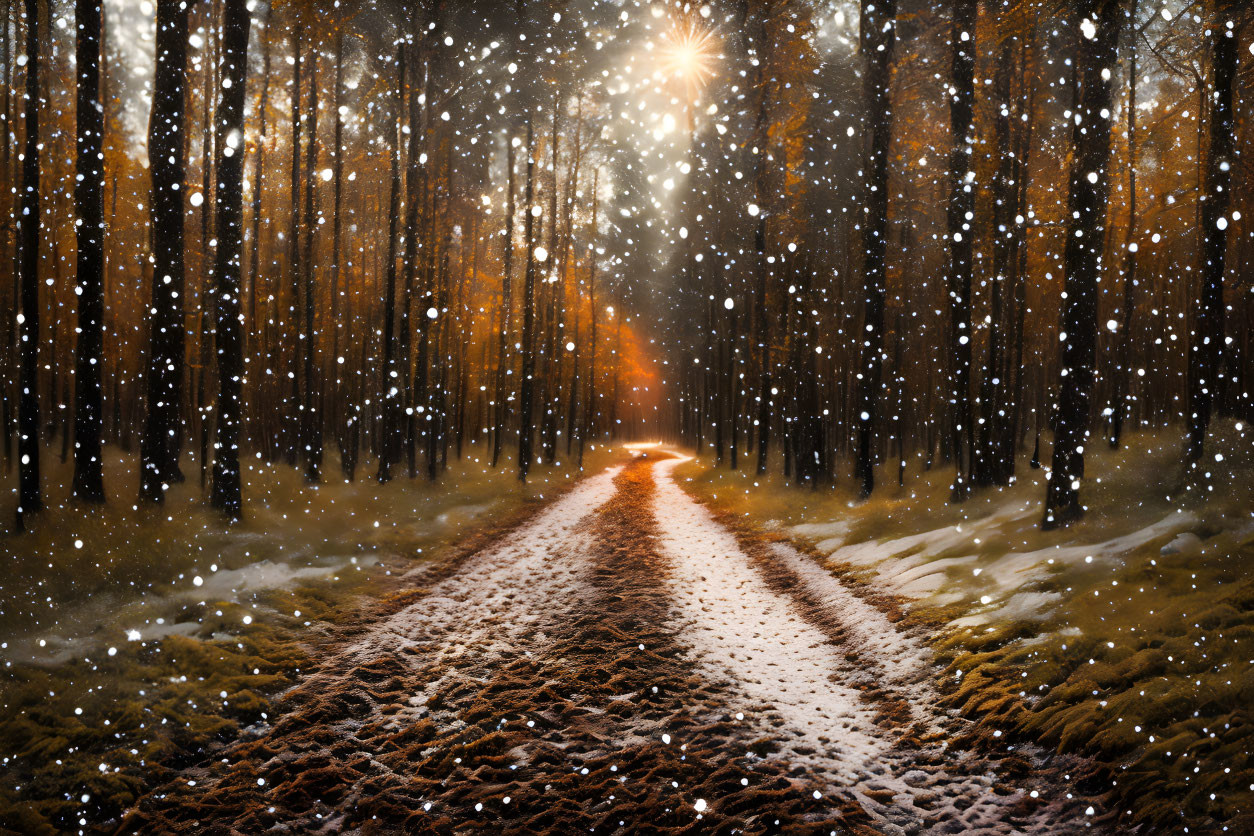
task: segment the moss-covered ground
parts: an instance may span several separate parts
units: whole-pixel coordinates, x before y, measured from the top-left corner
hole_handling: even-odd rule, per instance
[[[569,485],[580,474],[572,462],[539,467],[525,486],[506,464],[498,474],[476,460],[474,449],[439,482],[401,478],[381,487],[364,471],[353,485],[344,483],[330,460],[324,485],[311,486],[288,467],[252,464],[245,486],[247,519],[232,526],[204,508],[195,478],[173,489],[161,509],[134,506],[133,459],[117,457],[108,462],[109,503],[101,509],[84,508],[69,500],[62,485],[68,470],[53,468],[48,507],[28,534],[0,533],[0,557],[7,567],[0,588],[0,759],[6,780],[0,786],[0,831],[17,833],[98,832],[115,827],[121,813],[145,791],[168,780],[175,769],[204,760],[226,741],[263,733],[275,719],[271,699],[298,683],[321,655],[377,616],[402,606],[407,591],[402,574],[425,564],[452,562],[472,546],[506,529]],[[597,470],[623,454],[605,447],[589,455],[585,470]]]
[[[959,506],[948,502],[950,469],[908,470],[904,488],[890,483],[868,501],[858,502],[849,483],[817,489],[791,486],[782,478],[733,472],[698,457],[681,471],[692,491],[723,511],[806,543],[831,571],[891,592],[932,638],[945,701],[972,721],[969,734],[995,746],[1035,745],[1092,759],[1092,789],[1104,791],[1123,825],[1172,832],[1254,832],[1254,465],[1250,428],[1230,421],[1220,427],[1201,473],[1185,471],[1178,437],[1169,432],[1140,434],[1119,451],[1097,449],[1089,456],[1086,518],[1064,531],[1041,532],[1038,525],[1046,475],[1022,462],[1017,485],[981,491]],[[902,580],[926,575],[935,566],[931,584]]]

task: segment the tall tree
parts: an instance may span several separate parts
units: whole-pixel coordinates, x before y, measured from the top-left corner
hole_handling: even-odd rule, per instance
[[[1109,446],[1114,449],[1119,447],[1127,411],[1128,390],[1131,379],[1131,356],[1133,344],[1132,324],[1136,301],[1138,243],[1137,239],[1138,211],[1138,182],[1137,178],[1138,150],[1137,127],[1138,53],[1137,39],[1139,34],[1138,18],[1139,0],[1131,0],[1127,18],[1128,94],[1126,113],[1128,189],[1129,215],[1124,249],[1123,300],[1117,314],[1118,345],[1110,423]]]
[[[891,140],[892,118],[890,96],[892,57],[895,40],[896,0],[862,0],[860,30],[861,50],[865,64],[863,80],[866,136],[866,190],[863,206],[863,279],[865,283],[865,315],[862,342],[861,376],[857,386],[857,447],[855,474],[863,497],[870,496],[874,488],[875,442],[882,380],[888,215],[888,153]]]
[[[251,223],[250,290],[249,294],[250,306],[248,320],[252,325],[248,337],[252,344],[245,349],[251,355],[253,349],[264,344],[260,333],[262,325],[257,313],[257,301],[260,291],[261,274],[260,265],[260,236],[262,216],[262,201],[264,194],[266,162],[265,157],[267,126],[267,112],[269,100],[271,56],[270,20],[268,11],[264,21],[263,35],[260,39],[262,50],[262,87],[257,104],[258,126],[253,180],[251,185],[252,209]]]
[[[161,503],[166,486],[183,480],[179,465],[181,433],[178,426],[184,374],[184,209],[183,186],[185,155],[183,139],[188,7],[184,0],[157,0],[156,68],[148,134],[149,167],[151,178],[151,214],[153,271],[150,338],[147,383],[147,412],[141,443],[140,498]]]
[[[77,252],[78,336],[76,346],[75,440],[73,494],[86,502],[104,502],[102,451],[103,410],[102,387],[104,234],[103,155],[104,112],[100,96],[102,9],[98,0],[76,0],[77,143],[75,195]]]
[[[1234,162],[1234,136],[1233,99],[1237,65],[1237,42],[1234,19],[1238,6],[1245,5],[1231,0],[1218,0],[1209,29],[1212,55],[1212,98],[1209,122],[1209,153],[1206,165],[1205,190],[1201,196],[1202,284],[1195,325],[1190,345],[1188,432],[1186,456],[1191,463],[1202,459],[1207,434],[1222,375],[1222,355],[1225,332],[1224,281],[1229,220],[1231,172]]]
[[[37,367],[40,324],[38,276],[39,229],[41,208],[39,174],[39,97],[40,65],[38,16],[39,0],[26,0],[24,8],[26,72],[24,96],[24,119],[25,143],[23,160],[18,243],[18,264],[21,304],[19,390],[19,500],[16,515],[17,530],[24,530],[26,516],[41,511],[43,504],[40,477],[40,414]]]
[[[319,144],[318,133],[319,92],[318,85],[318,52],[315,48],[310,58],[310,91],[308,99],[308,135],[306,141],[304,208],[301,226],[304,242],[302,257],[303,299],[303,314],[300,342],[303,359],[303,401],[301,407],[301,446],[305,464],[305,480],[310,483],[320,483],[323,454],[323,424],[320,408],[318,369],[315,362],[317,334],[315,330],[316,296],[314,245],[316,222],[315,194],[318,181],[317,165]]]
[[[590,312],[589,364],[584,421],[579,437],[578,456],[578,465],[582,471],[585,443],[592,436],[596,429],[597,392],[596,386],[598,339],[597,276],[597,261],[596,242],[598,238],[598,191],[600,168],[595,168],[593,174],[592,197],[588,250],[589,272],[588,280]]]
[[[383,346],[384,362],[381,384],[377,482],[385,483],[391,480],[391,468],[396,459],[401,425],[401,393],[400,366],[395,337],[397,268],[396,249],[396,226],[400,203],[401,181],[400,163],[401,147],[401,128],[404,108],[403,91],[406,78],[405,46],[398,45],[397,72],[397,83],[394,96],[394,125],[391,130],[393,140],[391,157],[387,255],[385,277]]]
[[[758,103],[751,140],[755,152],[754,197],[753,212],[756,216],[753,270],[756,278],[752,317],[755,332],[753,336],[760,367],[757,416],[758,452],[756,471],[759,476],[765,473],[769,455],[773,371],[768,290],[774,279],[766,257],[767,241],[768,196],[771,173],[767,164],[771,125],[768,113],[770,101],[780,81],[775,75],[777,68],[773,66],[772,36],[768,31],[769,18],[773,10],[764,3],[760,15],[756,16],[760,34],[754,49],[754,89],[758,90]]]
[[[556,437],[557,415],[560,405],[561,358],[558,339],[561,288],[560,277],[557,271],[559,224],[558,205],[560,160],[559,155],[560,140],[559,127],[561,93],[560,84],[554,95],[551,126],[549,167],[551,172],[548,211],[550,223],[547,250],[549,277],[542,279],[542,296],[547,295],[547,305],[542,303],[541,329],[540,416],[542,457],[551,462],[556,459]]]
[[[523,301],[522,362],[520,386],[520,428],[518,470],[520,480],[525,481],[532,465],[534,429],[533,424],[534,411],[533,406],[536,367],[535,346],[536,309],[535,290],[537,265],[535,223],[538,212],[533,203],[534,187],[535,152],[532,121],[529,115],[527,123],[527,138],[526,142],[527,168],[524,203],[525,210],[524,237],[526,248],[526,260]]]
[[[290,209],[291,218],[288,241],[288,272],[289,296],[288,315],[289,331],[293,324],[299,336],[301,330],[302,314],[300,310],[301,280],[303,276],[301,238],[300,232],[302,228],[301,201],[302,96],[304,24],[305,7],[295,5],[293,11],[296,17],[292,38],[293,69],[290,120],[291,124]],[[296,465],[305,426],[299,387],[300,379],[297,374],[302,348],[297,338],[291,352],[290,390],[286,396],[288,411],[297,413],[294,428],[290,426],[284,432],[287,442],[287,453],[290,464]],[[312,172],[305,172],[304,177],[312,176]]]
[[[1063,305],[1060,340],[1062,344],[1058,409],[1051,471],[1042,526],[1047,529],[1068,524],[1084,515],[1078,494],[1084,474],[1084,454],[1088,438],[1096,356],[1098,287],[1104,246],[1109,188],[1110,113],[1119,28],[1117,17],[1122,0],[1084,0],[1076,10],[1081,32],[1073,73],[1075,102],[1073,128],[1074,157],[1070,177],[1067,236],[1064,259],[1066,297]]]
[[[427,355],[429,347],[425,313],[431,288],[434,242],[429,235],[421,235],[419,220],[429,220],[432,215],[420,212],[430,196],[430,181],[426,155],[422,150],[427,138],[426,60],[411,39],[407,46],[420,60],[411,63],[411,73],[421,67],[424,75],[423,93],[416,94],[408,76],[404,81],[408,105],[408,140],[405,186],[404,248],[403,253],[404,281],[402,299],[399,309],[398,353],[401,359],[401,388],[404,393],[405,423],[404,440],[408,474],[412,479],[416,474],[417,435],[430,429],[427,378],[429,361]],[[415,287],[420,279],[423,302],[419,307],[424,313],[417,318],[418,354],[415,364],[411,348],[413,323],[412,315]],[[415,414],[417,404],[423,407],[422,422]],[[415,19],[411,24],[416,30],[421,28]],[[419,271],[420,258],[425,263]]]
[[[217,114],[215,202],[218,242],[215,253],[218,378],[219,386],[212,486],[210,504],[234,519],[242,518],[241,477],[239,455],[241,420],[240,400],[243,372],[240,318],[241,269],[243,257],[242,225],[243,215],[244,111],[250,18],[247,0],[224,0],[222,31],[222,60],[223,80]]]
[[[17,137],[11,105],[16,93],[16,61],[12,59],[17,47],[18,29],[15,23],[19,12],[18,4],[12,2],[0,15],[0,73],[4,74],[0,82],[0,128],[3,132],[5,141],[0,146],[0,175],[15,185],[19,180],[14,165]],[[10,319],[6,316],[4,320],[3,342],[0,346],[0,362],[3,366],[3,373],[0,377],[0,419],[3,433],[3,453],[6,469],[12,467],[15,405],[13,373],[17,366],[15,351],[18,329],[16,319]],[[11,194],[6,192],[0,205],[0,218],[3,222],[3,230],[0,234],[0,246],[8,247],[10,230],[15,230],[20,189],[14,188]],[[12,309],[15,313],[20,304],[20,294],[15,245],[11,264],[8,259],[9,253],[5,253],[6,267],[12,267],[14,276]]]
[[[950,195],[948,205],[950,330],[952,374],[952,453],[957,468],[951,493],[953,501],[962,501],[969,493],[974,453],[974,425],[971,401],[972,343],[971,304],[973,222],[975,207],[975,187],[972,157],[974,139],[971,135],[974,103],[974,67],[978,0],[959,0],[954,4],[951,34],[952,76],[950,95],[951,145],[949,172]]]
[[[343,166],[344,151],[343,146],[342,78],[344,51],[344,34],[345,20],[337,21],[335,41],[335,74],[332,101],[334,120],[334,138],[332,151],[333,173],[331,286],[332,297],[331,320],[333,347],[331,362],[335,364],[335,384],[332,393],[336,410],[340,410],[343,396],[342,375],[339,365],[344,324],[341,320],[343,289],[342,284],[342,252],[341,248],[342,230]],[[335,435],[343,469],[346,477],[350,476],[352,469],[349,464],[351,457],[346,448],[348,434],[342,420],[334,417],[346,413],[332,411],[333,419],[335,423]]]
[[[509,364],[508,339],[511,330],[512,290],[515,210],[515,137],[507,138],[505,225],[503,247],[502,292],[500,311],[494,403],[495,411],[492,463],[494,468],[498,466],[508,417],[506,393],[507,372]]]

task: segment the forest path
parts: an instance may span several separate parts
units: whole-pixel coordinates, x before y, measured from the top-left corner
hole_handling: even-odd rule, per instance
[[[1059,767],[1027,752],[965,752],[951,745],[962,724],[939,709],[928,651],[918,639],[801,553],[727,526],[687,494],[672,477],[679,457],[657,452],[588,478],[504,539],[466,557],[451,573],[413,572],[415,601],[371,628],[282,700],[280,719],[144,798],[126,822],[126,830],[514,833],[554,832],[1053,833],[1085,829],[1087,802],[1071,797]]]

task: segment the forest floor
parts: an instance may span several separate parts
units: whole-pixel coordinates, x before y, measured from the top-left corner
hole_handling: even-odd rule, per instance
[[[444,481],[307,485],[284,467],[252,470],[250,521],[230,528],[200,509],[194,487],[182,486],[160,514],[114,502],[93,521],[71,503],[50,508],[36,533],[0,540],[15,571],[0,586],[3,651],[0,832],[574,832],[1027,833],[1248,831],[1254,790],[1250,705],[1254,703],[1253,460],[1245,428],[1228,424],[1209,481],[1182,478],[1177,447],[1166,435],[1142,434],[1120,452],[1095,451],[1086,520],[1061,532],[1038,531],[1043,472],[1022,467],[1017,485],[980,492],[960,506],[947,502],[947,472],[916,473],[861,503],[840,488],[814,491],[641,444],[630,452],[599,450],[582,479],[573,467],[542,469],[527,487],[469,460]]]
[[[141,798],[122,822],[122,830],[149,832],[576,832],[1003,833],[1099,831],[1110,819],[1084,785],[1092,766],[1082,759],[1050,755],[1029,745],[1000,745],[967,733],[971,724],[943,705],[926,627],[903,618],[894,598],[826,572],[805,554],[706,508],[675,481],[684,459],[656,449],[590,476],[520,526],[437,564],[418,567],[402,578],[403,593],[386,612],[362,614],[360,631],[323,660],[273,708],[273,718],[216,747]]]
[[[205,506],[194,459],[184,458],[186,481],[172,487],[161,507],[137,504],[136,457],[109,448],[106,463],[107,504],[86,508],[69,497],[70,464],[46,449],[45,506],[25,535],[2,530],[13,521],[14,495],[0,496],[0,721],[0,833],[59,833],[77,829],[112,832],[120,814],[140,796],[224,742],[263,727],[277,697],[305,678],[322,654],[340,646],[379,614],[401,606],[408,589],[402,578],[417,566],[437,565],[474,549],[530,517],[582,476],[570,459],[537,467],[524,485],[506,460],[498,471],[484,462],[481,446],[471,444],[438,482],[398,477],[381,486],[364,467],[350,484],[341,477],[338,461],[328,454],[322,484],[310,485],[292,466],[249,458],[244,465],[245,520],[232,525]],[[590,450],[585,466],[594,473],[625,457],[624,451],[598,444]]]
[[[792,486],[777,475],[758,476],[697,459],[676,472],[686,488],[726,517],[805,551],[808,568],[893,599],[909,623],[920,626],[938,669],[938,704],[971,721],[965,736],[996,747],[1034,746],[1083,758],[1091,770],[1082,786],[1099,797],[1095,813],[1115,818],[1121,832],[1254,833],[1254,652],[1254,449],[1250,426],[1229,419],[1215,422],[1203,466],[1191,474],[1182,463],[1182,439],[1177,429],[1143,431],[1129,436],[1120,450],[1096,442],[1088,456],[1084,519],[1062,530],[1039,530],[1047,471],[1020,461],[1014,485],[978,491],[961,504],[949,502],[953,467],[923,468],[910,461],[902,488],[895,484],[896,466],[883,468],[874,498],[860,501],[845,484],[817,490]]]

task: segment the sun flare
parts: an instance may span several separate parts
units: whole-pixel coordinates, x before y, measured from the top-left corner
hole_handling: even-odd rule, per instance
[[[713,75],[718,52],[718,40],[713,30],[696,20],[689,18],[678,19],[665,37],[665,41],[661,51],[662,69],[668,76],[680,78],[684,81],[693,95],[699,92]]]

